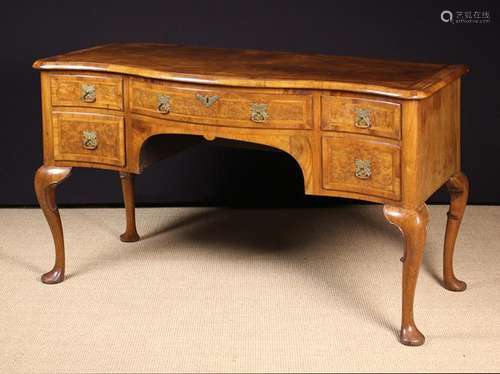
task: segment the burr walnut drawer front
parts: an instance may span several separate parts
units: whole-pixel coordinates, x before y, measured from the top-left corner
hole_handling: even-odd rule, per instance
[[[84,113],[62,112],[55,111],[52,115],[53,135],[54,159],[58,161],[78,161],[121,166],[125,165],[124,123],[123,116],[92,113]]]
[[[366,134],[396,139],[400,139],[401,106],[398,102],[387,99],[373,99],[362,97],[353,97],[341,95],[321,96],[322,110],[322,117],[321,126],[322,130],[328,130]]]
[[[365,136],[344,134],[337,134],[322,137],[322,180],[323,188],[330,190],[346,191],[386,198],[394,200],[400,200],[401,179],[400,172],[400,147],[396,144],[375,140]]]
[[[119,110],[123,110],[123,89],[122,78],[118,76],[106,75],[108,76],[94,75],[64,74],[53,74],[50,76],[51,98],[52,106],[71,106],[101,108]]]
[[[218,88],[184,85],[161,82],[154,82],[138,79],[131,79],[130,84],[131,99],[130,110],[135,113],[153,116],[172,120],[224,126],[263,128],[304,129],[312,129],[312,96],[303,94],[269,93],[254,90],[231,88]]]

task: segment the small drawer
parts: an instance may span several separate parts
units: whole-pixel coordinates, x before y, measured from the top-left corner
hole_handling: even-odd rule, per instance
[[[312,129],[312,99],[311,95],[271,93],[264,93],[254,90],[185,85],[171,83],[148,81],[135,78],[130,80],[131,111],[135,113],[178,121],[222,126],[264,128],[303,129]]]
[[[71,106],[101,108],[119,110],[123,110],[123,91],[122,78],[114,76],[82,75],[72,74],[53,74],[50,76],[51,96],[51,101],[53,106]]]
[[[326,130],[339,131],[353,133],[367,134],[396,139],[400,139],[401,107],[399,103],[388,100],[334,95],[332,96],[322,96],[321,100],[322,106],[322,114],[321,129]]]
[[[78,161],[121,166],[125,165],[124,122],[122,116],[89,113],[55,112],[52,113],[53,133],[54,159],[61,161]]]
[[[322,180],[323,188],[330,190],[346,191],[396,200],[400,200],[401,179],[400,172],[400,147],[395,144],[370,139],[364,136],[343,134],[337,134],[322,137]]]

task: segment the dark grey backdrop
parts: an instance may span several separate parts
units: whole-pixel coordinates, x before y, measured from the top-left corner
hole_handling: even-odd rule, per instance
[[[123,1],[13,2],[3,5],[0,27],[2,41],[0,105],[2,117],[0,151],[0,206],[17,205],[33,205],[35,201],[32,185],[33,173],[41,163],[41,147],[39,77],[30,65],[35,59],[104,43],[119,41],[140,41],[182,43],[209,46],[314,52],[382,58],[445,63],[465,63],[471,66],[471,73],[464,78],[462,102],[463,168],[472,181],[471,203],[499,203],[500,122],[499,95],[499,2],[454,2],[314,1],[127,1]],[[159,163],[146,170],[137,180],[138,204],[264,206],[301,206],[335,204],[341,199],[303,197],[301,176],[294,163],[286,155],[247,150],[200,146],[190,151]],[[115,204],[121,201],[118,177],[112,172],[78,169],[59,190],[59,201],[64,204]],[[490,24],[450,25],[439,20],[443,9],[471,11],[490,11]],[[446,202],[448,197],[442,192],[432,197],[431,202]]]

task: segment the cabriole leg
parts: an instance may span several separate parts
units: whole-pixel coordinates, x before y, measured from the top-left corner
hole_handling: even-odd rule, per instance
[[[428,220],[428,214],[426,205],[424,203],[421,207],[415,210],[411,210],[398,207],[384,206],[384,214],[388,221],[398,227],[402,233],[404,238],[405,244],[404,254],[401,260],[403,264],[402,295],[402,320],[400,334],[400,340],[402,344],[412,346],[418,346],[423,344],[425,340],[424,336],[418,329],[414,321],[413,305],[416,286],[426,238],[426,228]]]
[[[140,238],[136,230],[135,209],[134,174],[126,173],[122,172],[120,175],[122,189],[124,202],[126,211],[126,231],[120,236],[120,240],[124,242],[135,242]]]
[[[52,270],[47,273],[42,275],[41,279],[43,283],[50,284],[58,283],[64,281],[65,267],[64,241],[62,224],[56,203],[55,193],[56,187],[70,175],[71,169],[70,167],[41,166],[36,172],[34,182],[36,195],[40,206],[45,216],[51,230],[55,246],[55,264]]]
[[[467,204],[469,189],[469,182],[467,177],[462,173],[458,173],[450,178],[446,185],[450,195],[451,200],[449,209],[444,243],[443,264],[443,282],[446,289],[453,291],[464,291],[466,288],[466,283],[456,278],[453,269],[453,259],[455,244],[463,215]]]

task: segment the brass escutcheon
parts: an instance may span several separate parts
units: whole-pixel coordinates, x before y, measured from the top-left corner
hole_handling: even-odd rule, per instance
[[[96,149],[98,145],[98,141],[97,134],[95,131],[83,131],[82,136],[83,134],[83,140],[82,144],[84,149],[92,150]]]
[[[82,84],[81,89],[81,100],[87,103],[92,103],[96,101],[96,89],[95,85],[91,84]]]
[[[268,107],[267,104],[257,103],[252,103],[251,105],[251,109],[250,118],[253,122],[260,123],[264,122],[268,119],[269,115],[267,111]]]
[[[360,179],[366,179],[370,178],[372,174],[371,165],[371,161],[369,160],[355,159],[355,176]]]
[[[171,106],[171,100],[170,96],[161,94],[158,94],[158,98],[157,96],[158,101],[157,108],[158,112],[167,114],[170,112]]]
[[[215,95],[213,96],[207,96],[197,93],[196,96],[197,99],[207,108],[213,105],[219,98],[219,97]]]
[[[356,127],[364,129],[372,127],[371,126],[371,120],[370,116],[371,112],[369,109],[356,108],[355,111],[356,115],[355,126]]]

